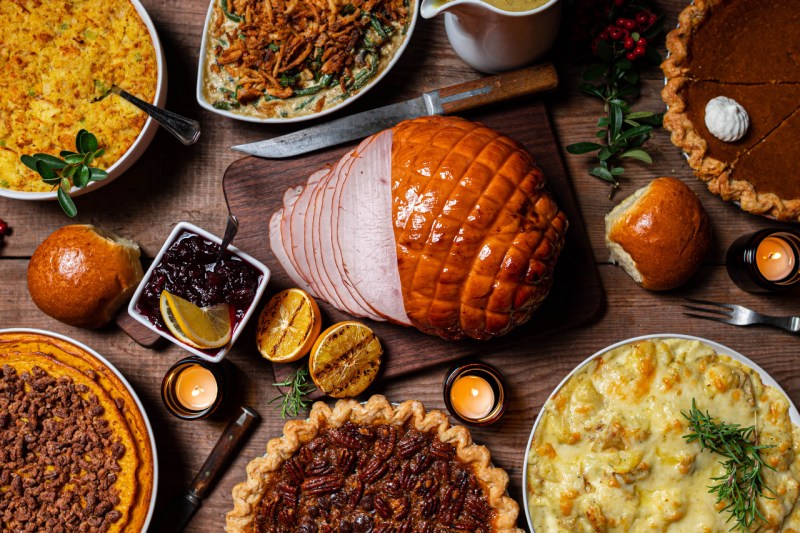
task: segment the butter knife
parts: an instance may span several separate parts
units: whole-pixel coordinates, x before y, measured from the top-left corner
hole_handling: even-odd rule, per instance
[[[171,502],[169,506],[160,513],[150,528],[150,533],[178,533],[186,527],[212,485],[244,440],[254,423],[260,420],[260,416],[249,407],[241,406],[239,412],[229,423],[225,429],[187,491]]]
[[[554,89],[558,84],[557,72],[552,64],[546,63],[475,80],[425,93],[420,97],[351,115],[275,138],[231,147],[235,150],[263,158],[286,158],[365,137],[395,125],[403,120],[435,114],[454,114],[492,103]]]

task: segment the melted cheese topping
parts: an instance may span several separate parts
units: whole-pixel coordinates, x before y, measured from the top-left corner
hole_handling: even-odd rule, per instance
[[[593,359],[546,402],[529,451],[528,482],[529,511],[536,532],[725,532],[734,524],[708,488],[724,471],[719,456],[683,439],[692,430],[681,412],[689,412],[694,398],[698,408],[725,422],[757,427],[760,444],[775,446],[762,452],[763,459],[776,470],[764,470],[765,484],[775,492],[772,499],[761,498],[757,505],[767,520],[758,531],[793,531],[799,521],[797,507],[800,467],[797,457],[798,429],[789,421],[789,401],[778,390],[764,385],[756,371],[714,351],[709,345],[684,339],[651,339],[619,347]]]

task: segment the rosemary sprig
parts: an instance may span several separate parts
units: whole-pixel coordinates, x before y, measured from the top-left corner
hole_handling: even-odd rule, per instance
[[[59,155],[64,159],[47,154],[39,153],[32,155],[22,155],[20,159],[22,163],[39,174],[44,182],[56,188],[58,201],[64,212],[70,217],[76,217],[77,209],[69,194],[73,186],[79,188],[83,188],[93,181],[100,181],[105,179],[109,176],[105,170],[90,166],[93,161],[104,153],[104,149],[98,147],[97,137],[83,128],[77,134],[75,143],[77,152],[62,150]]]
[[[579,87],[581,91],[603,101],[605,115],[598,120],[596,136],[599,142],[580,142],[567,146],[566,150],[572,154],[583,154],[596,151],[599,164],[588,173],[612,184],[611,194],[619,185],[618,179],[624,172],[623,159],[633,159],[652,164],[652,157],[643,147],[655,127],[661,126],[662,114],[643,111],[633,111],[628,100],[639,95],[640,77],[637,66],[642,58],[654,64],[660,63],[660,56],[652,42],[661,34],[662,18],[655,16],[645,2],[629,3],[623,0],[609,7],[605,19],[609,25],[602,28],[592,44],[592,51],[598,60],[586,68],[583,74],[583,81]]]
[[[272,399],[269,403],[280,401],[281,413],[281,418],[294,417],[298,416],[301,410],[308,410],[312,402],[306,396],[315,391],[316,387],[310,383],[308,370],[304,367],[300,367],[283,381],[277,383],[273,383],[273,386],[290,388],[287,392],[280,391],[280,395]]]
[[[738,424],[731,424],[715,421],[707,411],[704,415],[697,407],[694,399],[689,413],[681,413],[690,423],[693,432],[683,436],[687,443],[698,441],[702,451],[706,449],[721,455],[727,459],[720,461],[726,472],[722,475],[711,479],[716,483],[709,487],[709,493],[717,495],[717,503],[725,503],[723,510],[730,514],[727,521],[736,521],[731,529],[747,532],[756,519],[767,522],[756,504],[759,497],[771,499],[767,494],[775,494],[763,481],[763,468],[775,469],[766,464],[760,454],[761,450],[775,447],[771,445],[759,445],[756,426],[742,427]]]

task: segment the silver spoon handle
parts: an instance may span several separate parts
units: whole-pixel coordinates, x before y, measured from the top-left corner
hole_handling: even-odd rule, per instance
[[[229,211],[225,232],[222,240],[221,247],[216,260],[217,262],[221,260],[232,241],[238,231],[239,221],[238,223],[238,218]]]
[[[127,101],[144,111],[158,123],[173,135],[185,145],[190,145],[195,143],[198,139],[200,135],[200,126],[198,122],[194,120],[164,109],[152,105],[134,96],[121,88],[114,86],[111,90]]]

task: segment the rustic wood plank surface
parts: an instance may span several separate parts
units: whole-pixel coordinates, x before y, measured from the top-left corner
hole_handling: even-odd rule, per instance
[[[481,358],[501,368],[508,381],[511,398],[508,414],[497,427],[472,431],[475,440],[490,447],[495,463],[510,472],[510,494],[521,502],[521,469],[529,432],[537,412],[553,388],[577,363],[604,346],[632,336],[662,332],[694,334],[718,341],[754,359],[782,385],[796,404],[800,399],[800,376],[797,372],[797,340],[783,331],[765,328],[740,328],[685,318],[680,311],[681,298],[688,296],[745,304],[757,310],[781,314],[798,313],[797,295],[753,295],[741,291],[729,280],[723,262],[725,250],[738,235],[770,225],[769,221],[747,214],[709,194],[693,176],[680,153],[671,144],[666,131],[657,132],[650,144],[656,155],[653,166],[629,164],[622,191],[609,200],[607,185],[587,175],[588,156],[565,157],[606,293],[606,306],[592,323],[519,348],[498,349],[488,342]],[[98,191],[75,200],[80,213],[75,221],[92,223],[139,241],[146,257],[153,257],[175,223],[186,219],[220,235],[224,229],[225,213],[220,179],[228,165],[240,157],[227,147],[287,132],[299,127],[264,126],[233,121],[202,110],[193,99],[198,51],[207,4],[204,0],[143,0],[162,38],[169,74],[168,108],[200,120],[204,131],[198,145],[185,147],[161,130],[144,156],[121,178]],[[42,314],[29,299],[26,284],[27,261],[42,238],[68,222],[55,203],[21,202],[0,198],[0,214],[15,230],[0,248],[0,327],[32,327],[62,332],[100,351],[128,378],[142,399],[154,428],[160,463],[157,514],[189,484],[225,426],[225,419],[185,422],[172,417],[161,404],[159,389],[164,371],[187,353],[170,344],[155,350],[142,348],[113,326],[97,331],[78,330],[57,322]],[[680,289],[655,295],[638,288],[623,271],[609,264],[603,241],[603,215],[624,197],[660,174],[679,177],[692,187],[708,210],[715,236],[714,252],[696,278]],[[231,486],[245,478],[245,464],[263,451],[267,439],[280,435],[283,422],[268,402],[274,395],[269,367],[257,356],[251,325],[228,357],[238,374],[242,400],[262,414],[263,421],[191,522],[188,531],[220,531],[231,504]],[[405,56],[378,87],[336,116],[408,98],[436,88],[473,79],[478,75],[455,56],[445,38],[441,19],[420,21]],[[600,105],[576,91],[581,69],[562,54],[555,54],[562,86],[548,101],[562,145],[591,139]],[[372,390],[386,394],[391,400],[420,399],[430,408],[444,408],[440,390],[446,365],[378,385]],[[649,69],[637,107],[655,111],[664,109],[659,94],[663,81],[658,69]],[[683,0],[661,0],[669,27],[674,25]]]

